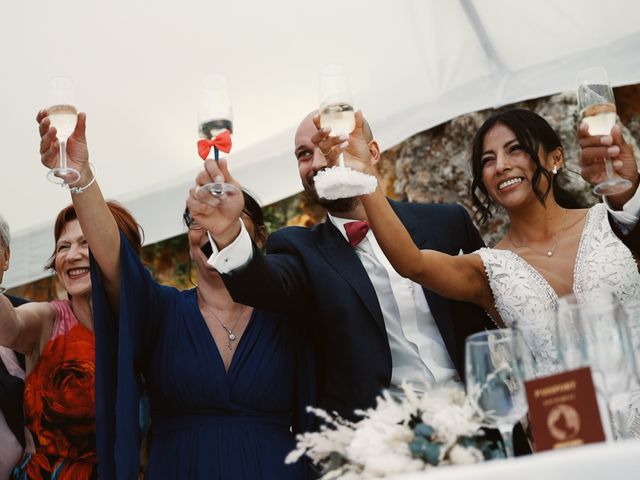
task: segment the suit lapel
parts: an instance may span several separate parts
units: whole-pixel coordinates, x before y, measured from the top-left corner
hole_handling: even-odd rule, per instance
[[[323,241],[319,242],[318,249],[325,259],[351,286],[360,298],[382,332],[386,336],[386,330],[383,319],[377,296],[366,271],[352,247],[350,247],[344,238],[335,226],[327,219],[322,230]]]

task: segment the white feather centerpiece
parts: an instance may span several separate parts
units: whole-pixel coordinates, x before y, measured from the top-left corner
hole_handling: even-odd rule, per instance
[[[298,435],[296,449],[287,456],[286,463],[293,463],[304,455],[321,468],[323,475],[320,480],[340,479],[347,480],[379,478],[395,474],[425,470],[444,465],[476,463],[489,459],[505,457],[503,452],[493,441],[485,437],[482,426],[473,406],[473,399],[467,397],[461,388],[449,387],[436,387],[419,396],[408,384],[404,384],[404,398],[396,398],[386,391],[379,397],[375,408],[356,412],[362,419],[354,423],[316,408],[308,408],[311,412],[322,420],[319,430]]]
[[[314,180],[316,191],[319,197],[329,200],[354,197],[361,195],[373,193],[377,186],[377,177],[360,172],[349,167],[341,166],[335,166],[330,168],[320,171],[315,175]]]

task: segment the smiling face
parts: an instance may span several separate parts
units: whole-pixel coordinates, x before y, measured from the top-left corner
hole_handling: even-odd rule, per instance
[[[534,112],[524,109],[512,109],[496,113],[487,119],[474,135],[471,159],[473,178],[471,186],[471,197],[476,210],[476,218],[482,224],[491,217],[494,204],[499,204],[508,209],[528,205],[530,200],[536,200],[540,206],[545,205],[548,200],[557,201],[556,195],[558,191],[557,176],[551,172],[555,165],[559,171],[563,166],[564,151],[558,134],[544,118]]]
[[[348,212],[354,209],[357,204],[357,198],[346,198],[335,200],[331,200],[321,199],[318,195],[315,186],[314,179],[316,174],[320,171],[330,167],[329,163],[320,150],[320,148],[311,141],[312,137],[318,130],[313,121],[313,117],[318,112],[311,112],[300,124],[295,135],[295,149],[294,151],[298,164],[300,178],[304,189],[310,197],[313,200],[324,207],[331,212]]]
[[[527,205],[531,202],[539,202],[532,187],[536,166],[530,155],[526,152],[513,131],[503,124],[498,123],[488,130],[484,138],[481,161],[482,165],[482,180],[488,193],[496,203],[502,205],[508,210]],[[548,170],[552,169],[554,164],[553,154],[546,154],[541,147],[538,154],[543,167]],[[540,190],[546,191],[548,187],[547,178],[541,177],[539,183]]]
[[[4,272],[8,270],[9,267],[10,249],[8,246],[6,248],[3,244],[2,240],[0,240],[0,284],[2,283]]]
[[[78,220],[72,220],[66,223],[56,243],[54,266],[58,279],[68,293],[72,296],[91,295],[91,281],[89,267],[89,250]]]

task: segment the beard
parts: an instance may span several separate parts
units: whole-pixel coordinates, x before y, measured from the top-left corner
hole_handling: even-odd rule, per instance
[[[303,186],[305,191],[311,200],[325,208],[328,211],[333,214],[347,213],[355,209],[358,203],[358,199],[354,197],[344,198],[332,200],[325,199],[318,196],[317,192],[313,186],[306,182],[303,182]],[[312,178],[311,182],[313,182]]]

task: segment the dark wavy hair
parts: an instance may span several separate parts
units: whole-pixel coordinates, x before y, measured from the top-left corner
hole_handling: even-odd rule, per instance
[[[139,255],[141,251],[143,238],[143,230],[128,210],[115,201],[109,200],[106,203],[118,226],[119,230],[123,232],[133,248],[135,252]],[[67,223],[77,219],[77,215],[73,205],[69,205],[58,213],[54,226],[54,250],[44,269],[55,269],[56,245]]]
[[[578,208],[579,206],[570,194],[558,186],[558,178],[560,174],[553,175],[544,168],[538,154],[540,146],[547,154],[558,148],[563,149],[561,141],[557,133],[543,117],[531,111],[524,109],[511,109],[493,114],[482,125],[474,136],[471,159],[471,163],[473,178],[471,186],[471,193],[472,201],[476,209],[476,220],[483,225],[492,215],[492,210],[495,204],[494,200],[489,195],[482,178],[482,160],[484,141],[486,135],[491,128],[498,124],[504,125],[514,133],[521,147],[530,157],[536,168],[531,181],[534,193],[543,205],[549,193],[553,192],[554,198],[560,205],[566,208]],[[543,190],[539,188],[541,177],[547,178],[547,188]]]

